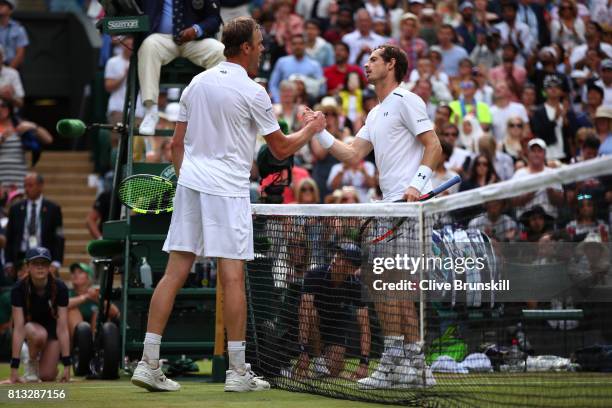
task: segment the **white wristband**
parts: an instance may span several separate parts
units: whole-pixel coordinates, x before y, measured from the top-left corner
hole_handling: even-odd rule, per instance
[[[432,175],[432,169],[424,165],[420,165],[417,171],[410,184],[410,187],[414,187],[416,189],[420,192],[422,191]]]
[[[335,140],[334,136],[325,129],[324,130],[316,134],[315,136],[317,140],[321,145],[324,149],[330,149],[333,144]]]

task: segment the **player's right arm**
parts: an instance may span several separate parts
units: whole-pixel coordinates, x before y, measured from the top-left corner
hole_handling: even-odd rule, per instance
[[[184,147],[184,143],[187,125],[187,122],[176,122],[174,133],[171,142],[172,160],[176,176],[178,177],[179,173],[182,163],[184,155],[185,148]]]

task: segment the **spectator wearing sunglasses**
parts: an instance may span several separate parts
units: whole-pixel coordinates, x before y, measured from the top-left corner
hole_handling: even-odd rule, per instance
[[[461,91],[461,95],[458,100],[453,101],[449,105],[452,111],[450,121],[455,124],[460,124],[469,113],[474,114],[484,131],[488,131],[491,125],[492,121],[491,113],[488,105],[482,102],[478,102],[475,98],[475,93],[478,88],[478,84],[476,80],[472,78],[461,82],[460,87]]]
[[[605,221],[597,218],[596,203],[592,194],[586,193],[577,194],[576,201],[576,218],[568,223],[566,227],[567,233],[576,240],[581,241],[589,234],[595,234],[600,238],[602,242],[609,242],[609,228]]]
[[[525,122],[520,117],[516,116],[509,119],[508,118],[506,132],[501,143],[502,151],[511,156],[515,161],[519,159],[521,155],[522,146],[521,145],[521,141],[523,134],[526,130]]]

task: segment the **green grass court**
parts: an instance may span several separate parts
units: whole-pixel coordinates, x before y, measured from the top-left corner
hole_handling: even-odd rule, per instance
[[[77,377],[69,384],[54,383],[11,385],[0,385],[0,405],[4,407],[18,407],[39,405],[69,407],[140,408],[167,407],[207,407],[304,408],[380,407],[384,405],[327,398],[311,394],[276,390],[266,392],[242,394],[224,393],[222,384],[208,383],[206,374],[210,372],[210,362],[200,363],[202,375],[181,379],[182,389],[179,393],[151,393],[131,385],[127,375],[116,381],[92,381]],[[352,382],[334,379],[334,384],[324,380],[308,382],[312,386],[316,385],[361,396],[368,392],[389,396],[413,395],[418,398],[418,406],[457,406],[478,407],[482,406],[519,407],[612,407],[612,374],[581,373],[507,374],[492,373],[463,375],[437,374],[438,386],[428,390],[400,391],[358,391]],[[44,401],[6,401],[8,388],[55,389],[67,389],[68,399],[62,402]],[[8,378],[9,366],[3,363],[0,367],[0,379]]]

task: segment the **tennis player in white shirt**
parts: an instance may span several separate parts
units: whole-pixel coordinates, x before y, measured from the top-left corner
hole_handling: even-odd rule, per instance
[[[249,178],[257,133],[262,134],[274,156],[279,159],[287,158],[307,143],[315,134],[325,129],[325,118],[321,112],[310,114],[303,129],[290,135],[283,135],[273,112],[271,101],[265,89],[251,79],[257,74],[261,55],[264,48],[262,35],[257,24],[252,18],[241,17],[225,23],[222,38],[226,61],[196,76],[185,90],[180,100],[181,110],[172,141],[172,157],[178,179],[171,225],[163,248],[170,255],[164,276],[155,289],[150,306],[143,355],[132,377],[132,383],[152,391],[179,391],[179,383],[165,377],[159,365],[159,353],[161,338],[173,306],[177,292],[182,287],[197,256],[217,257],[221,284],[224,292],[224,317],[228,340],[229,368],[226,374],[225,391],[245,392],[269,389],[269,383],[254,375],[245,361],[246,303],[244,272],[244,261],[253,259],[253,232],[249,194]]]
[[[379,104],[370,111],[363,126],[351,144],[345,144],[324,130],[316,135],[318,142],[340,161],[352,163],[359,162],[374,149],[376,165],[379,170],[379,180],[384,202],[393,202],[399,200],[416,201],[420,195],[431,190],[430,178],[442,156],[440,143],[427,113],[424,101],[417,95],[399,86],[407,71],[407,58],[404,52],[396,46],[381,45],[372,52],[365,67],[366,76],[369,83],[374,85]],[[417,311],[413,302],[402,300],[375,301],[384,334],[384,349],[379,365],[370,376],[359,380],[360,387],[365,389],[400,388],[415,386],[430,386],[436,383],[424,361],[423,346],[419,339]]]

